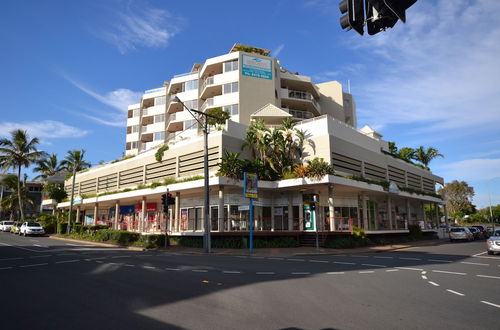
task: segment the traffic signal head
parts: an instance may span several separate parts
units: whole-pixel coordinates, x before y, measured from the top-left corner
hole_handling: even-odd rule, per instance
[[[364,31],[364,24],[365,18],[364,11],[363,0],[342,0],[339,4],[339,9],[342,14],[344,14],[340,19],[340,24],[342,28],[348,31],[352,29],[356,30],[359,34],[363,35]]]
[[[166,213],[168,212],[167,195],[168,194],[162,194],[161,196],[162,206],[163,212]]]
[[[169,205],[174,205],[175,203],[175,198],[171,195],[173,194],[167,193],[167,197],[166,200],[167,200],[166,204]]]
[[[365,3],[368,34],[373,35],[388,28],[392,28],[396,23],[399,20],[406,22],[406,16],[405,11],[418,0],[366,0],[366,5]]]

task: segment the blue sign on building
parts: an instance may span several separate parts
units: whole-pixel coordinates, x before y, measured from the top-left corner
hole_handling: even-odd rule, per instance
[[[265,79],[272,80],[272,61],[269,59],[265,59],[258,57],[246,55],[242,55],[242,75],[260,78]]]

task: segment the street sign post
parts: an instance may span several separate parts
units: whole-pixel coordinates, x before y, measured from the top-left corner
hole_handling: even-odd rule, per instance
[[[244,172],[244,196],[249,199],[249,239],[249,252],[253,254],[253,199],[258,197],[258,179],[257,174]]]

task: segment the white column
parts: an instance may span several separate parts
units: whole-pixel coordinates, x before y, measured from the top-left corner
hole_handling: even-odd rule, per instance
[[[219,232],[223,232],[225,230],[224,227],[225,222],[224,221],[224,186],[219,186],[219,193],[218,198],[219,196],[218,203],[218,226]]]
[[[387,200],[387,208],[389,224],[390,230],[394,229],[393,228],[392,210],[392,201],[391,197],[388,197]]]
[[[411,210],[410,201],[411,200],[407,199],[406,198],[407,218],[405,222],[405,227],[406,231],[408,229],[408,225],[410,221],[411,214]]]
[[[97,225],[98,209],[98,203],[95,203],[94,208],[94,215],[93,224],[94,226]]]
[[[334,189],[333,185],[329,185],[328,188],[328,197],[329,217],[329,221],[330,231],[334,231]]]
[[[174,212],[175,220],[175,224],[174,228],[176,228],[177,232],[180,232],[181,227],[180,222],[180,194],[181,193],[177,192],[175,194],[175,208]]]
[[[271,231],[274,231],[275,227],[275,222],[274,209],[275,203],[274,198],[274,194],[272,194],[271,197]]]
[[[368,208],[367,197],[365,193],[362,193],[362,209],[363,215],[364,227],[365,231],[370,229],[369,226],[368,212]]]
[[[118,199],[115,203],[115,215],[113,227],[116,230],[118,230],[118,226],[120,215],[120,204]]]
[[[291,231],[293,230],[293,191],[290,191],[288,195],[288,230]]]
[[[76,216],[75,223],[80,223],[80,206],[77,206],[76,211]]]
[[[144,222],[146,215],[146,198],[147,197],[143,196],[142,201],[142,208],[140,217],[139,230],[141,232],[143,232],[145,229],[145,220]]]
[[[301,192],[299,195],[300,199],[299,210],[299,229],[301,232],[304,228],[304,212],[303,197]]]

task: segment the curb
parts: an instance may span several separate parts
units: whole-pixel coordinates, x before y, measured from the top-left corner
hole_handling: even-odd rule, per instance
[[[97,242],[84,240],[80,240],[71,238],[58,237],[58,236],[53,235],[48,237],[51,239],[74,242],[79,243],[84,243],[96,246],[106,247],[110,247],[121,248],[130,250],[135,251],[143,251],[147,250],[145,248],[129,246],[122,246],[113,244]]]

